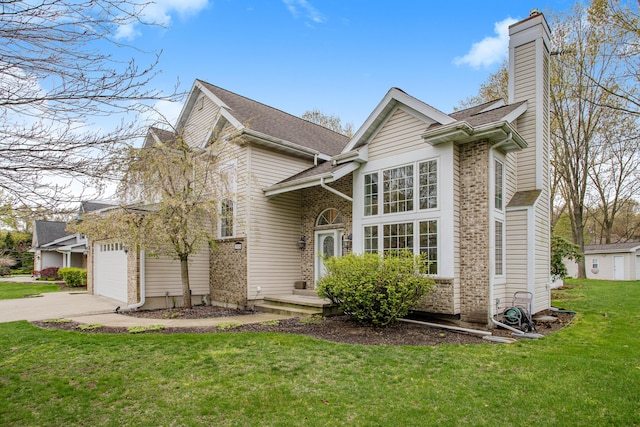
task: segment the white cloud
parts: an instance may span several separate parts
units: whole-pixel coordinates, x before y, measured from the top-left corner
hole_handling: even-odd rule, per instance
[[[474,68],[486,67],[503,61],[507,54],[509,38],[508,27],[518,21],[510,17],[494,24],[494,30],[496,36],[485,37],[481,42],[473,43],[468,53],[462,57],[456,57],[453,64],[460,65],[467,64]]]
[[[326,18],[314,7],[306,0],[283,0],[283,1],[287,8],[294,18],[298,18],[302,16],[303,18],[308,19],[313,22],[321,24],[326,22]]]
[[[176,14],[183,18],[197,14],[208,6],[208,0],[156,0],[145,5],[139,15],[140,20],[146,23],[167,26],[171,25],[172,16]],[[127,23],[119,27],[116,33],[116,38],[123,39],[132,40],[141,34],[137,27],[136,23]]]

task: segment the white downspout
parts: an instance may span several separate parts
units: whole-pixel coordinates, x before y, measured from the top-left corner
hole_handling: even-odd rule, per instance
[[[320,186],[330,192],[337,195],[342,198],[348,200],[349,202],[353,202],[353,198],[346,195],[347,194],[342,193],[335,189],[328,186],[324,183],[324,177],[321,177],[320,182]]]
[[[128,306],[126,310],[133,310],[141,307],[145,304],[146,300],[146,289],[145,266],[145,250],[140,250],[139,268],[140,270],[140,292],[141,294],[139,302]]]

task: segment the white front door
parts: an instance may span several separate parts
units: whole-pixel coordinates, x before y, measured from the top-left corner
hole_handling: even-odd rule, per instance
[[[325,231],[317,231],[315,234],[315,283],[326,273],[326,269],[324,263],[325,258],[329,258],[335,256],[342,256],[342,251],[341,238],[342,234],[340,230],[329,230]]]
[[[613,256],[613,280],[624,280],[624,256]]]

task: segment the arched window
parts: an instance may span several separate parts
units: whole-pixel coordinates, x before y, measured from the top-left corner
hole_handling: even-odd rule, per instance
[[[331,225],[342,224],[343,222],[342,216],[338,210],[334,208],[328,208],[323,211],[318,217],[316,222],[316,226],[322,226]]]

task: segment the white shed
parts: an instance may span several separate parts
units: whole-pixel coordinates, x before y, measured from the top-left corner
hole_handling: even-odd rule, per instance
[[[585,246],[585,261],[587,278],[591,279],[612,280],[640,280],[640,242],[628,242],[621,243],[594,245],[589,245]],[[576,262],[564,260],[568,271],[568,277],[577,277],[578,268]]]

